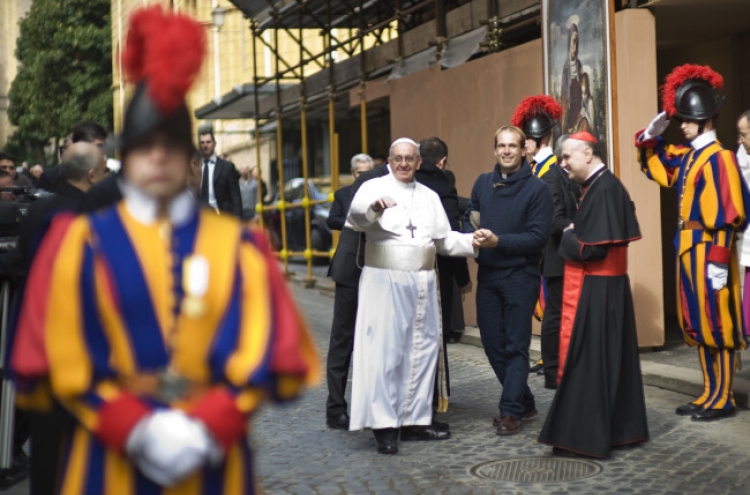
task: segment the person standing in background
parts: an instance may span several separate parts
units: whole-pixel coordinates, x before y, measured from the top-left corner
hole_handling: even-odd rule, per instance
[[[239,171],[240,175],[239,182],[239,186],[242,203],[242,212],[241,219],[247,221],[252,220],[255,216],[256,212],[255,209],[258,202],[258,182],[251,174],[250,167],[245,164],[240,167]]]

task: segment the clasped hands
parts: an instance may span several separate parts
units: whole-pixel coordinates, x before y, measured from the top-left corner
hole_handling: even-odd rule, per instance
[[[204,465],[217,465],[223,457],[223,451],[210,435],[202,422],[178,410],[169,409],[155,412],[139,421],[129,435],[126,444],[126,452],[143,475],[164,488],[174,486]]]
[[[478,248],[495,247],[498,243],[498,237],[488,229],[479,229],[474,232],[473,237],[472,244],[474,248]]]

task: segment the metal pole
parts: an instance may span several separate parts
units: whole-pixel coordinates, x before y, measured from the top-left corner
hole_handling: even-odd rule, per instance
[[[361,130],[361,153],[368,153],[368,139],[367,118],[366,85],[365,57],[364,36],[364,24],[362,0],[360,0],[359,18],[360,30],[359,28],[361,53],[360,54],[360,87],[359,94],[360,98]]]
[[[262,179],[261,154],[260,145],[261,141],[260,130],[259,105],[258,84],[259,79],[258,77],[257,44],[256,39],[258,35],[257,28],[257,23],[253,22],[252,27],[253,75],[255,120],[255,139],[256,165],[258,172],[259,183],[258,184],[258,199],[256,205],[254,206],[261,230],[264,226],[263,209],[263,200],[261,183]]]
[[[14,415],[15,411],[14,407],[15,389],[11,380],[5,376],[6,364],[5,359],[6,353],[8,326],[8,317],[10,289],[9,281],[2,284],[2,289],[0,289],[0,300],[2,314],[0,316],[0,368],[3,372],[2,380],[0,404],[0,469],[9,469],[12,464],[12,451],[14,432]]]
[[[361,129],[361,147],[362,153],[368,153],[368,140],[367,117],[367,107],[365,89],[365,84],[364,79],[361,84],[359,92],[360,98]]]
[[[284,196],[284,185],[285,187],[283,160],[283,142],[282,121],[281,112],[282,114],[280,78],[278,77],[279,67],[279,57],[275,57],[276,83],[277,113],[277,160],[279,196],[278,208],[280,215],[281,237],[282,244],[280,252],[280,256],[284,265],[284,273],[289,273],[287,241],[287,231],[286,212]],[[274,38],[275,52],[278,52],[279,43],[278,36],[278,30],[274,30]]]
[[[300,87],[301,91],[300,106],[301,141],[303,188],[303,195],[302,204],[305,222],[305,241],[306,249],[304,255],[307,266],[307,277],[303,282],[305,287],[309,288],[314,286],[315,282],[312,271],[312,264],[314,253],[314,248],[312,242],[309,187],[308,181],[309,177],[308,162],[307,137],[306,90],[304,75],[304,65],[300,64]],[[303,36],[303,14],[300,10],[299,21],[299,55],[301,61],[304,57]]]
[[[329,92],[328,109],[329,131],[329,143],[331,166],[330,165],[331,174],[332,192],[329,199],[333,203],[333,194],[339,187],[339,179],[338,144],[336,139],[335,126],[335,104],[334,81],[334,62],[332,54],[331,24],[332,20],[331,11],[331,0],[327,0],[327,5],[328,23],[324,32],[326,37],[325,41],[327,45],[325,50],[328,52],[329,74]],[[332,258],[338,245],[340,232],[336,230],[333,234],[332,248],[329,254]],[[360,56],[364,58],[364,52]]]

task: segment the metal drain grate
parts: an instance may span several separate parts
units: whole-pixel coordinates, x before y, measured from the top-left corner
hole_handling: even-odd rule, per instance
[[[547,483],[577,480],[594,476],[601,472],[602,468],[599,464],[591,461],[574,459],[561,459],[549,457],[527,457],[504,460],[490,461],[474,466],[469,472],[474,476],[480,478],[522,483]]]

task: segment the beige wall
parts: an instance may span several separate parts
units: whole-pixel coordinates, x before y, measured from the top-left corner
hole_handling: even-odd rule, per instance
[[[628,190],[635,205],[643,238],[632,244],[629,250],[629,271],[633,293],[640,346],[658,346],[664,344],[664,297],[674,300],[675,296],[673,292],[665,296],[663,288],[663,265],[661,253],[663,248],[673,257],[673,251],[670,244],[663,245],[659,186],[647,179],[638,166],[633,134],[647,125],[657,112],[656,36],[653,16],[647,9],[630,9],[615,15],[617,98],[619,116],[614,128],[619,137],[619,169],[620,179]]]
[[[11,84],[17,73],[18,64],[15,57],[16,41],[19,35],[19,22],[31,6],[31,0],[5,0],[0,3],[0,150],[4,147],[13,130],[8,119],[7,111],[9,102],[8,95]]]
[[[443,72],[437,66],[390,82],[391,137],[409,136],[417,141],[435,134],[445,140],[449,147],[449,167],[456,174],[458,194],[469,197],[476,176],[492,169],[495,163],[492,144],[494,130],[509,122],[516,105],[523,97],[543,92],[543,75],[541,61],[542,42],[539,40],[473,61]],[[476,314],[473,294],[466,297],[465,310],[466,324],[476,325]],[[469,264],[475,281],[476,263],[470,260]]]
[[[479,59],[449,70],[431,68],[390,82],[390,101],[392,138],[407,136],[418,140],[435,134],[446,140],[450,150],[449,157],[450,168],[456,173],[458,193],[467,197],[477,175],[493,168],[492,136],[498,127],[509,122],[515,107],[522,98],[543,92],[542,50],[541,39]],[[618,88],[629,88],[617,94],[621,117],[615,129],[619,134],[619,150],[621,178],[636,204],[644,239],[633,244],[630,250],[630,274],[636,308],[640,346],[657,346],[662,344],[664,335],[661,258],[652,254],[662,252],[659,192],[655,185],[648,182],[637,169],[631,137],[643,120],[647,122],[656,109],[656,49],[653,20],[647,11],[625,11],[616,15],[617,28]],[[466,323],[472,326],[476,323],[474,299],[472,294],[465,302]],[[477,264],[470,262],[473,271]]]

